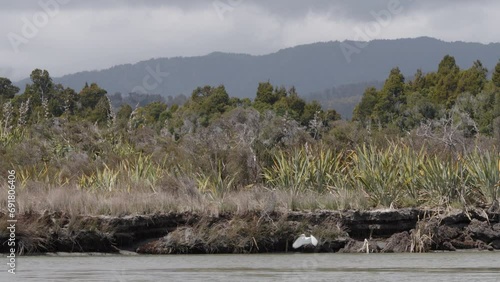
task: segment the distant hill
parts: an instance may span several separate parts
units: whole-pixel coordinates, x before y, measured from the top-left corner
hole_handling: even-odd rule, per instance
[[[370,87],[374,87],[378,89],[382,89],[384,82],[382,81],[374,81],[370,82],[363,82],[332,87],[320,92],[314,92],[304,96],[307,101],[317,100],[325,109],[335,109],[340,114],[343,119],[350,119],[352,116],[354,107],[359,103],[366,88]]]
[[[366,47],[356,49],[360,53],[355,53],[347,60],[341,48],[348,46],[356,46],[354,41],[316,43],[284,49],[268,55],[256,56],[241,54],[232,54],[215,52],[205,56],[191,57],[157,58],[133,64],[118,65],[105,70],[80,72],[53,79],[59,83],[80,90],[86,82],[95,82],[112,94],[118,92],[125,94],[132,92],[146,92],[165,96],[188,95],[198,86],[224,84],[230,96],[254,98],[258,82],[270,80],[273,85],[295,86],[299,94],[307,99],[311,99],[316,96],[327,108],[333,108],[342,113],[344,117],[350,117],[352,109],[359,99],[365,87],[371,85],[366,83],[374,81],[374,87],[386,78],[391,68],[398,66],[407,77],[411,77],[419,67],[425,72],[435,71],[440,60],[447,54],[454,56],[460,68],[469,68],[477,58],[490,70],[494,67],[500,57],[500,43],[485,44],[458,42],[448,42],[426,37],[412,39],[378,40],[370,41]],[[24,80],[16,83],[22,87],[29,81]],[[326,93],[330,88],[330,95],[322,96],[318,93]],[[337,101],[349,101],[343,104]]]

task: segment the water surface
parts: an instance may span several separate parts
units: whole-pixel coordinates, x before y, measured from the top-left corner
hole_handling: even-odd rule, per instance
[[[430,281],[500,281],[500,252],[451,252],[447,253],[401,254],[308,254],[294,253],[290,254],[236,255],[127,255],[41,256],[19,257],[15,279],[4,270],[0,275],[0,281],[282,281]]]

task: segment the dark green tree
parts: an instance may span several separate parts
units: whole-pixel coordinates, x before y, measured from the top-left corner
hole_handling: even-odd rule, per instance
[[[312,102],[306,104],[304,108],[304,111],[300,119],[300,123],[305,126],[309,125],[310,121],[314,119],[316,114],[317,115],[321,115],[322,113],[322,108],[320,104],[316,101],[312,101]]]
[[[96,83],[92,83],[90,86],[86,84],[79,94],[79,100],[81,104],[81,108],[85,111],[86,110],[91,110],[95,108],[100,100],[107,94],[107,91],[99,87]]]
[[[436,80],[437,78],[437,83],[432,96],[435,103],[445,104],[448,108],[452,106],[457,96],[457,89],[460,76],[460,70],[456,63],[455,58],[451,56],[447,55],[442,59],[439,65]]]
[[[59,114],[55,101],[50,101],[54,98],[58,91],[61,91],[62,85],[56,88],[47,70],[34,69],[30,76],[32,83],[26,85],[25,92],[16,99],[15,98],[16,106],[20,106],[21,103],[29,101],[29,108],[27,120],[30,122],[36,122],[42,118],[47,118]]]
[[[279,100],[279,97],[275,94],[274,89],[272,84],[268,81],[269,82],[263,82],[259,83],[256,95],[255,102],[257,103],[261,103],[265,104],[272,105]]]
[[[487,77],[488,71],[482,64],[479,60],[474,62],[472,67],[468,69],[461,73],[457,91],[459,93],[468,92],[475,96],[481,92],[484,88],[487,82]]]
[[[365,91],[362,97],[361,101],[355,108],[353,114],[353,120],[359,121],[364,124],[371,119],[372,119],[372,115],[375,107],[378,101],[378,93],[375,87],[368,87]]]
[[[299,97],[298,93],[296,91],[295,87],[291,87],[288,92],[287,97],[287,103],[289,107],[293,112],[297,114],[297,117],[301,116],[304,110],[306,103],[303,99]]]
[[[283,115],[287,114],[290,117],[298,121],[299,121],[304,111],[306,103],[302,98],[301,99],[293,86],[287,91],[283,92],[283,88],[280,88],[277,93],[280,98],[273,106],[274,111],[279,115]]]
[[[94,122],[100,124],[105,124],[110,118],[110,103],[107,97],[103,96],[98,102],[92,111],[90,111],[88,116],[85,118],[89,120],[89,121]]]
[[[376,105],[375,105],[373,114],[376,120],[382,124],[386,124],[394,120],[396,116],[401,113],[401,109],[406,102],[405,91],[405,79],[401,72],[399,68],[393,68],[390,73],[389,76],[385,82],[383,87],[379,94]]]
[[[0,103],[4,100],[13,98],[19,91],[19,87],[12,85],[12,83],[8,78],[0,77]]]
[[[495,86],[500,88],[500,59],[496,66],[492,76],[492,82],[493,82]]]
[[[323,111],[321,115],[322,118],[325,123],[327,123],[330,121],[334,121],[339,120],[341,119],[341,115],[336,111],[333,109],[328,109],[330,110]]]
[[[37,103],[39,101],[41,104],[42,99],[48,99],[52,98],[53,93],[54,89],[54,84],[50,75],[48,71],[46,70],[34,69],[30,75],[30,80],[31,78],[32,84],[27,87],[27,92],[32,93],[32,99],[34,99],[33,103]]]
[[[78,110],[78,114],[85,119],[93,122],[102,123],[108,120],[111,109],[109,99],[106,97],[107,91],[99,87],[96,83],[93,83],[89,86],[87,83],[78,95],[79,106]]]
[[[423,89],[427,87],[426,82],[425,76],[422,71],[421,69],[418,69],[414,76],[413,80],[408,83],[409,89],[411,91],[415,92],[419,92]]]
[[[186,104],[184,108],[184,113],[192,116],[196,116],[196,118],[203,126],[207,126],[212,119],[222,114],[234,106],[232,105],[228,94],[223,85],[216,87],[206,86],[197,88],[192,92],[191,99]]]
[[[123,104],[119,109],[116,115],[116,118],[119,120],[127,120],[129,119],[131,114],[132,114],[133,110],[131,106],[127,104]]]
[[[228,104],[229,106],[229,96],[225,89],[226,88],[222,85],[219,86],[211,89],[210,95],[204,100],[202,104],[203,110],[204,111],[208,113],[210,115],[217,112],[220,113],[224,113],[227,109]]]
[[[58,117],[65,113],[71,115],[75,113],[79,97],[77,93],[73,89],[69,88],[64,88],[62,84],[57,84],[54,88],[53,92],[50,99],[49,98],[48,103],[49,111],[53,117]]]
[[[141,124],[154,125],[160,121],[165,122],[159,117],[166,118],[165,114],[162,117],[162,113],[167,113],[167,106],[165,103],[161,102],[154,102],[138,109],[135,118],[137,119],[136,124]]]

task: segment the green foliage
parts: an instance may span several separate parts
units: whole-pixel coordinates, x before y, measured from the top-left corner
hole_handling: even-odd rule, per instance
[[[316,115],[322,113],[322,109],[320,104],[316,101],[312,101],[312,102],[305,105],[303,113],[300,119],[301,124],[304,125],[308,125],[310,121],[314,119]]]
[[[264,177],[267,183],[276,188],[288,190],[297,195],[309,190],[315,191],[321,193],[335,189],[343,188],[347,186],[345,174],[349,157],[342,153],[337,153],[330,150],[321,148],[313,151],[307,147],[294,150],[290,153],[280,151],[276,153],[272,167],[264,169]]]
[[[257,90],[255,101],[255,103],[259,103],[263,104],[272,105],[278,101],[281,97],[280,96],[269,81],[267,82],[263,82],[259,83]]]
[[[387,207],[398,204],[398,202],[405,192],[404,188],[412,178],[404,170],[402,155],[399,147],[395,146],[385,150],[377,150],[374,146],[367,147],[363,145],[356,150],[355,169],[356,180],[360,182],[362,186],[369,196],[374,206],[382,206]]]
[[[136,124],[141,124],[154,125],[159,122],[161,123],[165,121],[169,117],[166,104],[162,102],[154,102],[149,104],[144,107],[138,108],[134,117],[136,121]]]
[[[368,87],[365,91],[362,98],[360,103],[355,107],[353,115],[353,120],[360,121],[364,124],[373,118],[373,113],[374,109],[377,104],[378,100],[378,94],[377,90],[373,87]]]
[[[477,195],[482,202],[490,203],[497,199],[500,199],[500,160],[489,151],[481,151],[477,149],[466,157],[465,162],[467,172],[470,176],[469,181],[472,190],[478,191]]]
[[[437,81],[436,86],[432,94],[435,103],[443,103],[449,107],[453,104],[455,97],[456,99],[458,83],[460,78],[460,70],[455,61],[454,57],[446,55],[440,63],[438,68],[437,77]]]
[[[199,123],[204,126],[208,126],[211,120],[219,116],[231,108],[230,99],[223,85],[216,87],[206,86],[195,89],[192,94],[190,100],[186,102],[184,109],[184,113],[188,115],[195,115]]]
[[[429,97],[419,92],[415,92],[407,94],[407,104],[402,108],[402,112],[398,119],[398,126],[400,129],[409,130],[418,126],[425,121],[430,120],[436,119],[440,117],[440,113],[442,106],[438,104],[433,103]]]
[[[108,121],[110,117],[111,108],[109,100],[106,96],[107,91],[99,87],[96,83],[93,83],[89,86],[87,83],[78,95],[79,97],[79,102],[78,115],[83,118],[90,121],[95,123],[102,124]]]
[[[31,122],[37,122],[44,118],[48,118],[52,115],[49,110],[49,104],[55,95],[55,86],[47,70],[34,69],[30,76],[32,83],[27,85],[25,91],[16,101],[16,106],[20,106],[21,103],[25,102],[30,101],[30,107],[29,114]],[[52,103],[54,109],[56,103]]]
[[[478,59],[470,69],[466,70],[461,74],[457,89],[458,93],[468,92],[472,94],[472,95],[476,95],[480,93],[484,88],[486,84],[488,71],[482,64]]]
[[[286,114],[287,115],[296,120],[301,120],[307,105],[305,101],[299,97],[294,88],[292,87],[289,91],[284,93],[285,94],[280,94],[281,98],[274,104],[274,110],[277,114],[282,116]]]
[[[131,106],[127,104],[125,104],[121,106],[117,113],[117,119],[120,120],[128,120],[130,117],[133,111]]]
[[[335,121],[341,117],[334,111],[324,111],[318,102],[307,103],[299,97],[294,88],[274,87],[268,82],[259,84],[259,98],[252,104],[249,99],[231,98],[223,86],[196,88],[187,102],[181,106],[158,101],[132,109],[129,105],[124,105],[117,111],[117,122],[111,122],[112,114],[106,92],[96,84],[86,85],[78,95],[71,89],[52,83],[47,71],[35,70],[32,75],[33,82],[23,94],[9,98],[3,103],[0,124],[0,166],[10,166],[18,170],[21,187],[63,187],[77,187],[81,193],[92,195],[112,195],[122,193],[133,199],[139,193],[147,193],[144,203],[148,204],[163,194],[172,206],[181,197],[187,198],[191,209],[201,203],[208,206],[226,201],[235,195],[249,195],[261,189],[274,188],[287,208],[364,207],[448,206],[456,203],[471,205],[480,202],[490,203],[499,196],[498,149],[491,145],[499,141],[482,135],[500,131],[500,91],[484,78],[484,69],[478,61],[471,69],[461,72],[457,87],[468,91],[463,93],[453,92],[451,109],[447,109],[449,100],[435,102],[435,92],[442,78],[456,72],[457,68],[451,56],[443,60],[438,72],[425,75],[419,71],[414,79],[407,84],[399,69],[394,68],[380,91],[369,87],[355,112],[355,118],[367,125],[379,122],[381,130],[366,129],[355,123]],[[482,145],[481,151],[470,149]],[[254,199],[262,207],[262,199]],[[408,131],[403,138],[400,130]]]
[[[89,86],[87,83],[80,92],[79,94],[81,107],[84,111],[87,110],[91,110],[95,108],[101,99],[101,98],[105,97],[107,91],[99,87],[96,83],[93,83]]]
[[[460,71],[453,56],[446,55],[440,62],[436,73],[423,74],[422,70],[417,70],[413,80],[406,83],[403,76],[398,68],[392,69],[382,89],[378,91],[374,88],[367,88],[360,102],[353,112],[353,120],[360,121],[362,125],[377,124],[381,128],[398,128],[402,131],[409,131],[431,120],[438,120],[444,117],[446,112],[454,111],[463,117],[468,116],[473,124],[469,125],[478,129],[469,130],[469,134],[481,133],[491,135],[494,131],[494,121],[500,114],[496,90],[494,88],[494,82],[500,75],[493,74],[492,83],[488,81],[487,75],[488,71],[478,59],[468,70]],[[500,62],[497,68],[500,73]]]
[[[281,116],[286,116],[301,123],[301,125],[309,127],[311,126],[311,122],[314,120],[315,125],[328,126],[329,121],[334,121],[341,118],[339,114],[334,110],[324,111],[321,106],[317,101],[307,103],[297,94],[295,87],[291,87],[288,91],[284,87],[274,88],[268,81],[263,83],[259,83],[257,94],[253,107],[262,112],[268,110],[272,110]]]
[[[378,92],[375,88],[367,88],[363,96],[361,103],[355,108],[354,115],[354,119],[361,121],[364,125],[368,121],[373,121],[382,125],[387,125],[388,123],[395,122],[398,117],[401,113],[403,107],[406,103],[405,83],[405,79],[398,67],[391,70],[388,78],[385,82],[383,88]]]
[[[419,183],[423,193],[424,193],[423,197],[430,203],[437,206],[448,206],[452,203],[458,201],[462,202],[465,198],[467,192],[464,190],[467,180],[463,164],[452,159],[442,160],[436,157],[432,157],[425,160],[421,166],[421,175],[419,178]]]
[[[19,92],[19,88],[13,85],[11,81],[7,78],[0,77],[0,105],[4,100],[14,98],[15,94]]]
[[[492,76],[492,80],[495,86],[500,88],[500,59],[496,66]]]
[[[222,199],[228,193],[234,189],[234,183],[236,175],[232,176],[224,175],[224,165],[222,161],[219,161],[217,165],[217,169],[214,173],[210,174],[204,173],[198,173],[196,176],[196,180],[198,184],[198,188],[200,191],[202,193],[210,195],[214,199]]]
[[[75,91],[69,88],[65,88],[60,84],[54,84],[47,70],[35,69],[30,76],[33,83],[27,85],[24,93],[16,96],[11,99],[12,103],[18,110],[16,114],[19,123],[23,124],[28,123],[35,123],[48,118],[61,116],[65,113],[72,115],[75,113],[79,98]]]
[[[423,73],[421,69],[418,69],[415,74],[414,77],[414,79],[408,83],[408,90],[414,92],[420,91],[423,89],[428,88],[427,82],[428,83],[426,76]]]
[[[57,85],[55,89],[56,93],[48,102],[49,110],[53,117],[58,117],[66,113],[70,115],[74,114],[77,110],[77,106],[79,99],[78,95],[73,89],[69,88],[63,88],[62,85]]]
[[[32,83],[29,87],[33,95],[34,95],[40,96],[40,98],[45,98],[49,99],[54,89],[54,84],[51,77],[50,76],[49,72],[46,70],[34,69],[31,74],[30,77],[31,81],[32,79]]]

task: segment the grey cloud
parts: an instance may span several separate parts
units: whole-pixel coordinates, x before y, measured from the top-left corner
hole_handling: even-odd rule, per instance
[[[122,63],[131,63],[153,57],[164,57],[202,55],[215,51],[257,54],[269,53],[283,48],[320,41],[352,39],[353,27],[363,27],[374,20],[372,13],[385,9],[392,0],[267,0],[177,0],[163,1],[155,0],[145,1],[123,0],[60,0],[14,1],[1,0],[3,5],[0,12],[0,58],[0,76],[8,75],[19,79],[28,75],[34,67],[48,67],[51,72],[57,75],[84,70],[105,68]],[[394,23],[372,38],[394,38],[427,35],[442,39],[486,42],[500,39],[500,31],[494,28],[500,25],[500,19],[491,13],[500,9],[500,2],[493,0],[478,0],[473,2],[465,0],[399,0],[403,12],[394,18]],[[13,51],[7,36],[10,32],[21,33],[23,24],[22,17],[31,18],[36,12],[42,10],[39,3],[54,3],[54,1],[70,2],[60,5],[60,14],[55,17],[21,48],[19,54]],[[217,15],[214,3],[225,5],[237,4],[222,21]]]
[[[56,1],[60,1],[68,4],[61,4],[65,9],[72,10],[84,9],[99,10],[114,9],[120,7],[143,8],[174,7],[182,9],[187,11],[192,10],[214,9],[214,3],[226,4],[230,6],[234,3],[243,7],[248,6],[253,6],[269,12],[276,16],[288,18],[301,17],[305,15],[310,11],[318,13],[337,12],[336,17],[345,18],[349,18],[355,20],[371,20],[370,11],[377,11],[386,7],[390,1],[398,1],[404,6],[414,6],[421,9],[427,7],[431,9],[443,7],[449,7],[458,3],[465,3],[471,1],[463,0],[453,0],[442,1],[422,0],[418,1],[414,0],[352,0],[348,1],[342,0],[314,0],[310,1],[298,0],[276,0],[272,1],[266,0],[173,0],[166,1],[158,0],[143,1],[127,0],[110,0],[106,1],[98,0],[88,0],[84,1],[72,0],[42,0],[38,1],[5,1],[2,5],[2,11],[31,11],[40,9],[40,3],[48,3]],[[474,3],[483,3],[494,2],[494,0],[479,0]]]

